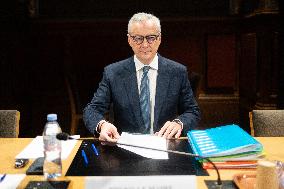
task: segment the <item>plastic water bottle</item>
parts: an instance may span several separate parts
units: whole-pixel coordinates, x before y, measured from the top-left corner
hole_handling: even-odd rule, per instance
[[[47,180],[56,179],[56,178],[61,176],[62,172],[61,151],[61,141],[56,138],[57,134],[62,132],[62,131],[57,121],[57,114],[48,114],[47,117],[47,122],[45,125],[43,133],[44,153],[44,159],[43,170],[44,176]]]

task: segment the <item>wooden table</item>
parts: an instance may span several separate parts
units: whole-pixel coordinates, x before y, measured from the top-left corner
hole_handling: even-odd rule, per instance
[[[24,168],[20,169],[14,169],[14,159],[16,155],[24,149],[24,147],[28,145],[32,140],[32,138],[0,138],[0,153],[1,151],[0,160],[0,174],[6,173],[9,174],[21,174],[25,173],[27,169],[32,162],[31,160],[28,165]],[[282,150],[284,143],[284,137],[258,137],[257,140],[263,144],[267,159],[283,161],[284,163],[284,151]],[[84,177],[76,176],[67,176],[61,178],[65,180],[71,180],[70,187],[75,189],[84,188]],[[69,157],[65,160],[63,160],[63,175],[65,175],[72,161],[75,156],[77,151],[80,147],[81,141],[78,141],[75,147]],[[215,180],[217,177],[215,170],[209,170],[209,176],[198,176],[197,179],[198,184],[198,188],[203,189],[207,188],[203,180]],[[235,170],[232,169],[228,170],[220,170],[220,173],[222,180],[232,180],[234,174],[242,172],[249,172],[252,170]],[[25,187],[30,180],[44,180],[43,176],[26,176],[18,187],[20,189]]]

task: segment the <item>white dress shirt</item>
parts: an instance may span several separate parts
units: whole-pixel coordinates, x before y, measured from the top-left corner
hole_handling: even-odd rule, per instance
[[[146,66],[150,66],[148,73],[150,92],[150,111],[151,119],[150,124],[151,122],[150,134],[152,134],[154,133],[153,129],[154,115],[155,99],[156,91],[156,83],[158,72],[158,58],[157,53],[154,58],[150,64],[149,65],[145,65],[138,60],[136,56],[137,55],[134,55],[134,59],[136,70],[137,81],[139,92],[139,96],[140,94],[140,89],[141,81],[143,73],[143,67]]]

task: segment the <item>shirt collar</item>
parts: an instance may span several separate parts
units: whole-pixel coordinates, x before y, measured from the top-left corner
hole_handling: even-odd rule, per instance
[[[158,70],[158,58],[157,53],[154,58],[150,64],[147,66],[150,66],[151,70],[152,69]],[[136,70],[136,72],[143,68],[145,65],[141,62],[139,61],[136,55],[134,55],[134,59]]]

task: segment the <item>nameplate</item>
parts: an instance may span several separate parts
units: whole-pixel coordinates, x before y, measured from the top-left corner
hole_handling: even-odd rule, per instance
[[[170,176],[166,175],[168,176],[109,176],[89,177],[85,177],[85,189],[92,189],[96,188],[105,189],[190,189],[196,189],[197,187],[196,175],[176,175]]]

